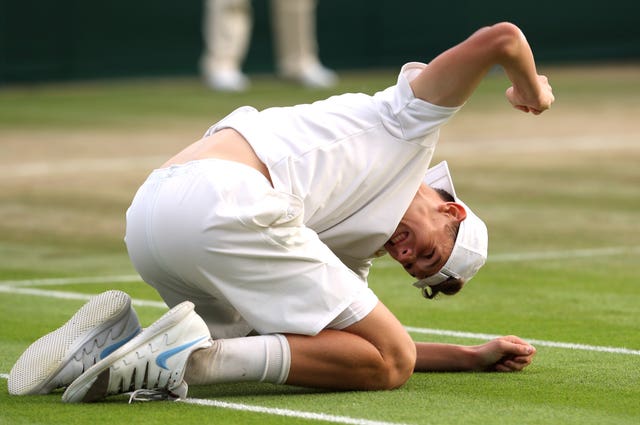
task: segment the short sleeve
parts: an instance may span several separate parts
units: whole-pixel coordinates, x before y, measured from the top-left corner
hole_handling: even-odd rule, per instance
[[[413,62],[403,66],[398,77],[397,84],[375,94],[374,99],[384,124],[388,131],[396,137],[406,140],[422,139],[429,134],[437,130],[453,116],[462,107],[445,107],[432,104],[421,99],[416,98],[409,84],[427,65],[421,63]]]

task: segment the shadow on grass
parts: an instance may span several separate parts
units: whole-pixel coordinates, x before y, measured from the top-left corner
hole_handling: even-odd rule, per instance
[[[236,383],[194,386],[189,386],[189,398],[196,398],[240,397],[263,396],[301,395],[319,394],[334,393],[337,391],[332,391],[284,385],[280,385],[265,383],[248,383]]]

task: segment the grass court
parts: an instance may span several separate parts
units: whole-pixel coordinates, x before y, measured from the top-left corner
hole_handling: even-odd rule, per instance
[[[458,373],[415,374],[402,389],[382,392],[329,392],[267,384],[232,384],[191,388],[187,402],[127,404],[126,397],[114,396],[104,402],[87,405],[61,404],[61,391],[47,396],[12,397],[7,392],[6,379],[15,360],[31,342],[65,322],[92,295],[111,288],[126,290],[134,299],[142,324],[147,326],[166,311],[155,292],[136,277],[123,245],[124,213],[134,193],[151,169],[202,135],[207,127],[238,106],[249,104],[260,108],[306,102],[349,91],[373,93],[395,82],[396,70],[343,73],[340,87],[330,91],[307,91],[264,75],[256,77],[250,93],[230,95],[208,92],[196,78],[100,81],[0,88],[0,282],[0,424],[179,424],[225,423],[272,425],[284,423],[387,424],[637,424],[640,419],[640,94],[639,65],[541,68],[553,84],[556,102],[551,110],[537,117],[513,111],[502,95],[508,84],[500,71],[489,75],[462,111],[444,129],[432,164],[448,159],[459,195],[487,222],[490,234],[489,262],[458,296],[423,300],[407,275],[388,256],[376,262],[369,283],[417,340],[479,345],[492,335],[515,334],[532,341],[539,351],[532,365],[520,374]]]

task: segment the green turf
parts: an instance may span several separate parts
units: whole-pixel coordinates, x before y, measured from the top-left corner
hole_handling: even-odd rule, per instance
[[[480,158],[469,152],[451,156],[457,188],[486,220],[491,232],[489,263],[460,294],[431,301],[423,299],[399,267],[384,257],[371,272],[370,283],[378,295],[406,326],[488,334],[516,334],[528,339],[640,350],[640,173],[640,146],[607,148],[607,144],[625,136],[630,130],[603,138],[601,148],[537,151],[533,154],[500,151]],[[360,424],[364,420],[414,424],[636,424],[640,418],[640,355],[540,346],[533,366],[518,374],[466,373],[417,374],[403,387],[395,391],[338,393],[266,384],[232,384],[191,388],[190,397],[256,406],[347,417]],[[123,214],[140,178],[148,169],[134,175],[102,175],[109,183],[97,188],[76,175],[0,181],[0,284],[8,292],[0,292],[0,373],[7,374],[16,359],[31,341],[66,321],[85,301],[11,293],[5,281],[62,277],[135,275],[122,244]],[[254,82],[254,92],[238,95],[219,95],[204,90],[196,79],[121,81],[5,88],[0,91],[0,138],[33,131],[34,145],[42,132],[70,133],[93,131],[100,134],[127,129],[138,135],[159,127],[192,134],[240,104],[281,105],[324,98],[333,91],[306,91],[263,76]],[[60,392],[45,396],[9,397],[5,379],[0,379],[0,424],[227,423],[260,424],[311,423],[320,421],[224,408],[173,403],[128,404],[122,396],[91,405],[67,405],[60,403]],[[558,98],[557,107],[539,120],[541,134],[557,134],[557,143],[594,134],[592,124],[606,108],[620,106],[614,115],[621,118],[640,96],[638,78],[562,72],[552,78]],[[516,131],[521,119],[503,101],[504,78],[495,75],[488,78],[466,108],[485,125],[462,133],[465,110],[442,135],[445,140],[451,133],[474,139],[490,129],[493,110],[503,110]],[[44,284],[29,286],[54,293],[93,294],[109,288],[123,289],[137,299],[159,301],[152,289],[136,279],[118,281],[100,283]],[[376,91],[395,81],[394,72],[345,74],[338,91]],[[416,340],[476,344],[483,340],[415,333]],[[616,254],[609,254],[544,258],[544,253],[567,253],[612,248]],[[157,307],[137,307],[143,325],[148,325],[165,310]],[[574,125],[551,132],[544,127],[555,114]],[[131,141],[122,140],[121,152],[134,151]],[[135,147],[153,154],[154,146]],[[637,114],[630,114],[631,128]]]
[[[371,93],[394,83],[396,78],[393,72],[380,71],[354,74],[344,74],[339,86],[329,90],[308,90],[266,77],[255,77],[249,93],[213,94],[205,89],[197,79],[147,79],[119,82],[89,82],[73,84],[52,84],[23,87],[10,87],[0,90],[2,101],[0,105],[0,128],[20,128],[49,129],[86,128],[122,126],[132,128],[148,126],[160,123],[164,126],[181,125],[185,122],[196,122],[222,116],[237,107],[249,104],[260,109],[272,106],[282,106],[322,99],[332,94],[350,91],[362,91]]]

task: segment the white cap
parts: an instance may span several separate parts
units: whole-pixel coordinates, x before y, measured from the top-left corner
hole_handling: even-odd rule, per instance
[[[452,277],[466,282],[471,279],[484,264],[487,258],[488,244],[488,235],[487,228],[484,222],[472,212],[473,211],[457,197],[447,163],[444,161],[428,170],[423,181],[431,187],[445,190],[453,196],[456,202],[462,205],[466,212],[466,217],[460,224],[458,234],[451,255],[441,270],[433,275],[416,282],[412,285],[423,289],[427,286],[435,286]]]

